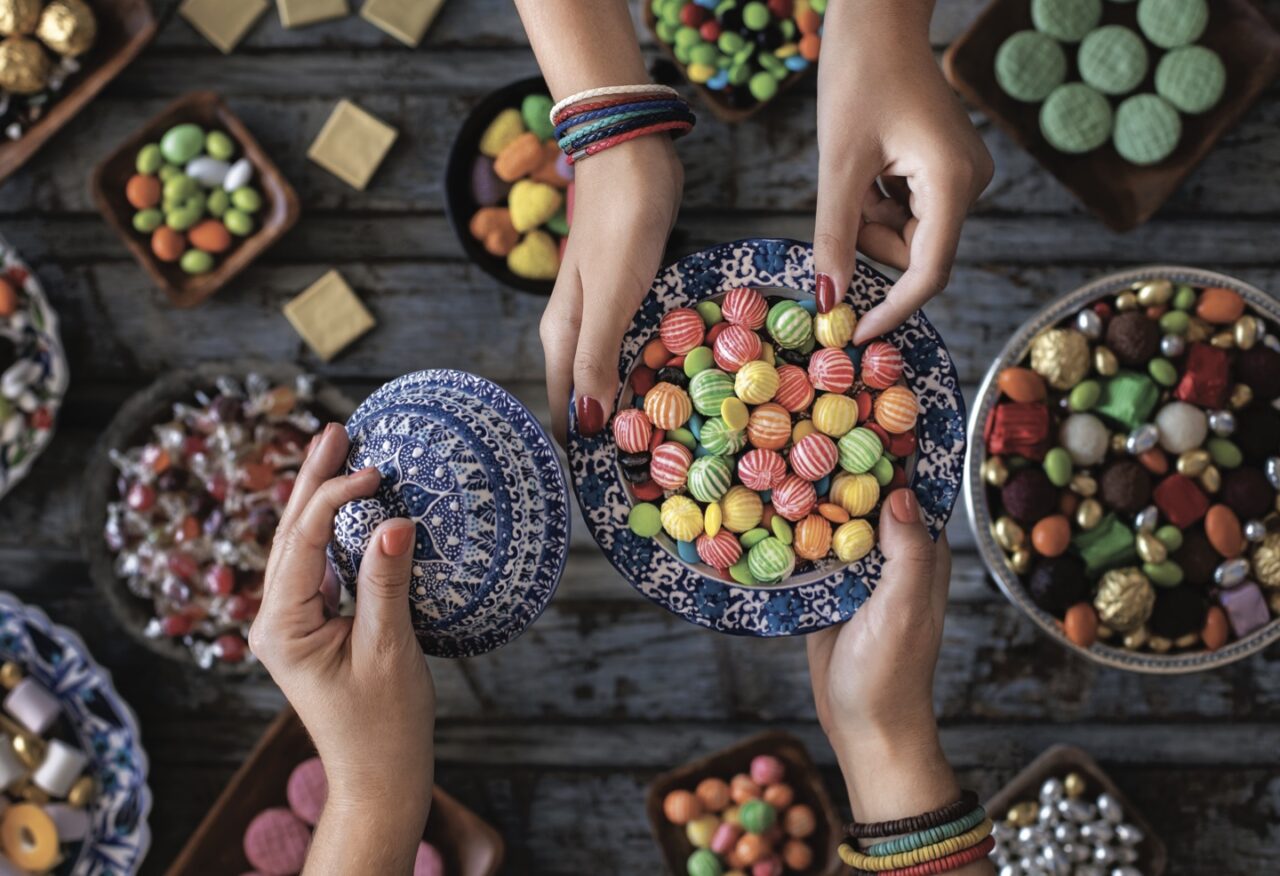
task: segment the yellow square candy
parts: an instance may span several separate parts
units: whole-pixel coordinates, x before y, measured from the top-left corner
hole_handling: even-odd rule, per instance
[[[179,10],[181,15],[212,44],[224,53],[232,52],[269,5],[268,0],[185,0]]]
[[[396,39],[411,47],[416,47],[422,40],[429,26],[436,16],[445,0],[366,0],[360,12],[362,17]]]
[[[346,99],[339,102],[308,151],[309,158],[356,189],[364,190],[398,136],[396,130]]]
[[[278,12],[282,25],[287,28],[297,28],[350,15],[348,0],[276,0]]]
[[[297,332],[322,360],[328,361],[375,325],[375,320],[337,270],[331,270],[312,285],[285,305],[284,314]]]

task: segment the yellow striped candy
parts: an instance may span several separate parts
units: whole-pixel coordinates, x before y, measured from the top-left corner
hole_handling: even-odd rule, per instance
[[[736,374],[734,382],[734,390],[737,397],[747,404],[758,405],[770,401],[777,392],[780,382],[777,371],[771,364],[757,360],[743,365]]]
[[[688,395],[682,388],[669,383],[658,383],[644,396],[644,411],[654,426],[666,430],[678,428],[688,421],[692,413],[692,403]]]
[[[811,414],[813,423],[818,430],[833,438],[838,439],[855,427],[858,413],[857,403],[850,397],[834,393],[825,393],[815,401]]]
[[[832,348],[844,347],[851,342],[857,321],[856,317],[851,306],[846,303],[840,303],[827,313],[815,316],[814,331],[815,338],[820,346]]]
[[[741,485],[734,485],[720,500],[723,528],[739,534],[754,528],[760,523],[763,513],[763,504],[759,494]]]
[[[721,417],[726,425],[733,431],[740,431],[746,428],[749,420],[749,411],[743,401],[737,398],[731,397],[723,400],[721,407]]]
[[[865,519],[853,519],[841,525],[832,536],[832,546],[837,556],[842,562],[851,563],[861,559],[869,553],[875,544],[875,535],[871,526]]]
[[[872,511],[879,499],[880,491],[879,483],[872,474],[850,474],[842,471],[832,482],[830,492],[830,499],[843,508],[852,518],[864,517]]]
[[[714,538],[722,528],[722,512],[720,506],[717,502],[712,502],[707,505],[704,514],[704,531],[708,537]]]
[[[666,499],[661,508],[660,517],[663,528],[671,537],[680,541],[693,542],[703,531],[703,513],[695,501],[684,495],[674,495]]]

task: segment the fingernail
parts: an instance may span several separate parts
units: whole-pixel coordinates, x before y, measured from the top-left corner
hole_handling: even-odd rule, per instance
[[[398,526],[383,533],[382,538],[383,553],[391,557],[397,557],[403,555],[411,546],[415,532],[414,526]]]
[[[918,502],[912,490],[905,488],[896,491],[890,496],[889,501],[894,517],[901,523],[919,523],[920,515]]]
[[[575,402],[578,431],[585,436],[593,436],[599,433],[604,427],[604,412],[600,402],[589,396],[584,395],[576,398]]]
[[[815,296],[818,313],[829,313],[837,303],[837,295],[834,281],[828,274],[820,272],[816,275],[815,286]]]
[[[314,435],[309,444],[306,451],[305,456],[309,457],[314,450],[320,439],[321,435],[319,434]]]

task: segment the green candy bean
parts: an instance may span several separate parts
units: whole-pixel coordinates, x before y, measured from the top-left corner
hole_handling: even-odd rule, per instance
[[[1144,563],[1142,567],[1143,571],[1153,584],[1163,587],[1177,587],[1182,581],[1184,576],[1183,569],[1170,559],[1158,564],[1152,563]]]
[[[255,189],[249,186],[244,186],[231,193],[231,203],[237,209],[247,213],[256,213],[262,208],[263,202],[261,194]]]
[[[740,50],[734,54],[733,59],[735,63],[745,63],[751,59],[755,52],[755,43],[748,43]]]
[[[775,514],[771,521],[770,526],[775,537],[785,545],[791,545],[793,541],[793,532],[792,528],[786,520],[779,514]]]
[[[707,65],[715,65],[718,55],[716,47],[709,43],[701,43],[692,47],[689,53],[691,62]]]
[[[767,27],[772,17],[767,6],[757,0],[754,2],[749,2],[742,8],[742,21],[749,29],[758,31],[763,30]]]
[[[137,172],[147,175],[156,175],[164,165],[164,158],[158,143],[149,143],[141,148],[136,157],[135,166]]]
[[[714,14],[717,19],[721,18],[728,11],[736,8],[738,4],[737,0],[723,0],[714,8]]]
[[[699,346],[689,351],[686,355],[683,369],[686,375],[691,378],[695,375],[710,368],[714,365],[713,350],[705,346]]]
[[[184,272],[195,275],[207,273],[214,267],[214,257],[209,253],[196,249],[189,249],[182,256],[180,260],[180,266]]]
[[[182,166],[200,154],[204,147],[205,133],[199,125],[186,123],[175,126],[167,131],[161,138],[160,147],[165,159],[173,164]]]
[[[691,451],[696,450],[698,443],[696,438],[690,430],[683,428],[676,428],[666,432],[667,439],[674,441],[684,446]]]
[[[893,467],[892,462],[887,455],[882,455],[874,464],[870,472],[876,480],[880,487],[885,487],[892,481],[893,475]]]
[[[690,62],[689,53],[689,48],[684,46],[675,45],[672,50],[675,57],[678,62],[687,66]]]
[[[660,510],[656,505],[646,502],[641,502],[632,507],[628,515],[628,526],[632,532],[641,537],[648,538],[656,536],[661,530],[661,523]]]
[[[764,102],[770,100],[776,95],[778,88],[778,81],[774,76],[766,71],[762,71],[751,76],[748,84],[748,88],[751,94],[757,101]]]
[[[734,64],[729,68],[728,77],[730,83],[736,86],[740,86],[744,84],[750,79],[751,73],[750,67],[747,64],[739,62]]]
[[[221,189],[214,189],[208,194],[206,202],[206,208],[209,213],[215,217],[221,218],[230,207],[231,203],[229,193]]]
[[[198,183],[193,179],[183,174],[172,177],[163,183],[163,199],[174,201],[182,201],[197,193],[199,189]]]
[[[167,211],[165,215],[165,224],[175,231],[183,232],[193,227],[201,218],[203,214],[203,210],[197,206],[183,206],[176,209]]]
[[[231,208],[226,210],[221,218],[224,224],[231,233],[237,236],[246,237],[254,231],[254,223],[252,217],[240,210]]]
[[[662,9],[661,16],[662,21],[672,27],[677,29],[681,26],[680,17],[680,13],[681,3],[666,3]]]
[[[1175,526],[1171,525],[1164,525],[1157,529],[1154,534],[1157,539],[1171,552],[1176,551],[1183,545],[1183,535],[1181,530]]]
[[[722,310],[716,302],[707,300],[698,303],[695,307],[696,310],[702,318],[705,324],[709,327],[717,324],[723,320]]]
[[[560,210],[549,220],[545,223],[545,227],[555,234],[562,237],[567,236],[569,229],[566,211],[563,205]]]
[[[758,58],[759,63],[763,69],[773,75],[775,79],[780,80],[786,78],[789,72],[783,63],[771,54],[767,53],[761,53]]]
[[[1170,310],[1160,317],[1159,324],[1162,331],[1167,334],[1182,335],[1187,331],[1190,323],[1190,318],[1189,314],[1181,310]]]
[[[175,165],[165,164],[159,170],[157,174],[162,182],[166,182],[178,176],[184,175],[183,170]]]
[[[826,0],[810,0],[809,4],[811,9],[821,15],[825,13],[828,4]]]
[[[164,214],[158,209],[152,208],[139,211],[133,217],[132,224],[135,230],[144,234],[149,234],[158,228],[164,221]]]
[[[771,535],[771,531],[758,527],[745,532],[740,537],[740,542],[743,548],[748,550],[763,540]]]
[[[1166,387],[1174,385],[1178,379],[1176,367],[1168,359],[1157,358],[1148,362],[1148,370],[1151,377],[1159,384]]]
[[[223,131],[213,130],[206,135],[204,147],[206,153],[211,157],[223,161],[229,161],[234,157],[236,150],[235,141]]]
[[[1195,291],[1190,285],[1179,285],[1175,292],[1172,302],[1174,308],[1181,311],[1188,311],[1195,305],[1197,298]]]
[[[1207,443],[1207,447],[1214,464],[1222,468],[1233,469],[1239,467],[1243,461],[1243,454],[1237,445],[1227,439],[1219,437],[1212,437]]]
[[[1043,468],[1051,483],[1058,487],[1064,487],[1070,482],[1073,471],[1072,461],[1069,453],[1064,448],[1056,447],[1047,452],[1043,462]]]
[[[796,38],[797,28],[794,19],[789,18],[780,21],[780,29],[784,40],[790,42]]]
[[[701,37],[698,30],[688,26],[679,28],[676,34],[675,43],[676,47],[690,50],[695,46],[702,42]]]
[[[717,44],[721,51],[727,54],[732,55],[742,50],[745,45],[745,41],[738,33],[731,31],[723,31],[718,38]]]
[[[1069,408],[1074,412],[1083,412],[1091,410],[1099,400],[1101,393],[1101,384],[1095,380],[1084,380],[1072,389],[1068,398]]]
[[[748,560],[745,555],[739,562],[730,567],[729,571],[730,575],[735,581],[744,586],[754,586],[758,583],[748,568]]]
[[[658,20],[655,25],[655,31],[659,39],[665,44],[670,45],[674,40],[677,27],[664,20]]]

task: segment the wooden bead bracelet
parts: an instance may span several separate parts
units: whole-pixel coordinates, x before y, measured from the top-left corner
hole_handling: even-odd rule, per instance
[[[862,850],[867,854],[873,856],[882,856],[909,851],[936,843],[959,835],[979,825],[986,817],[986,810],[980,806],[960,818],[943,825],[871,845]]]
[[[988,856],[995,847],[994,837],[989,836],[977,845],[946,857],[891,871],[870,871],[854,868],[850,872],[855,876],[932,876],[956,870]],[[841,849],[847,848],[842,844]]]
[[[852,822],[847,828],[846,832],[849,837],[855,839],[884,838],[917,832],[941,826],[962,816],[978,806],[977,794],[971,790],[964,790],[958,800],[931,812],[892,821],[869,823]]]
[[[904,852],[883,856],[872,856],[856,850],[844,843],[839,850],[840,857],[848,866],[873,872],[886,872],[938,860],[972,847],[989,837],[993,829],[993,824],[990,819],[985,819],[981,824],[964,833],[927,846]]]

